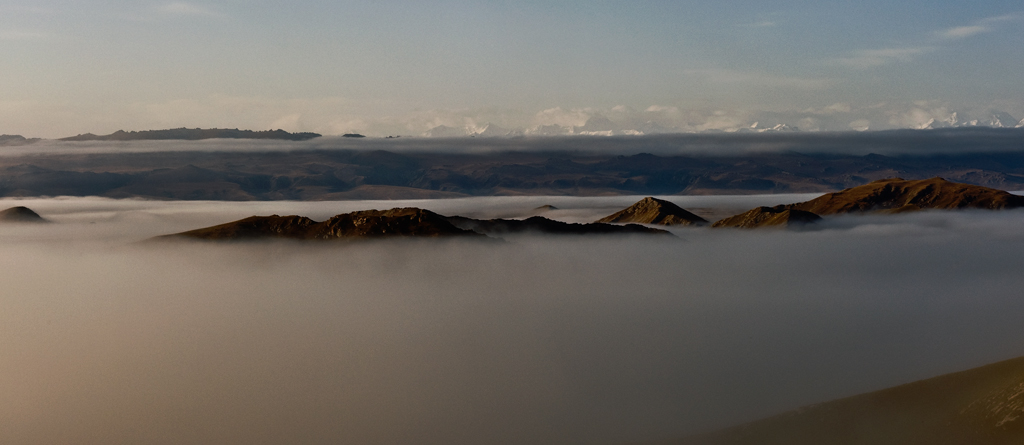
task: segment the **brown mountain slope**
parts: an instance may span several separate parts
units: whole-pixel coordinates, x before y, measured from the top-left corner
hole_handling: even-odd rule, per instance
[[[34,211],[24,206],[16,206],[0,211],[0,222],[17,222],[21,223],[25,222],[29,223],[48,222]]]
[[[208,240],[245,240],[268,239],[324,240],[395,237],[436,237],[459,236],[483,237],[475,232],[455,227],[442,216],[430,211],[416,208],[397,208],[383,211],[369,210],[337,215],[324,222],[316,222],[303,216],[255,216],[224,224],[165,236],[159,238],[188,238]]]
[[[648,444],[725,445],[757,444],[762,445],[800,445],[804,444],[827,445],[958,445],[975,444],[996,445],[1024,443],[1024,356],[960,372],[940,376],[895,387],[802,408],[773,417],[716,432],[692,437]]]
[[[810,212],[793,209],[788,209],[783,206],[759,207],[740,214],[717,221],[711,226],[715,228],[744,228],[777,227],[781,228],[801,226],[819,221],[822,217]]]
[[[1013,195],[1005,191],[974,185],[951,182],[939,177],[929,179],[910,181],[897,178],[880,180],[861,186],[846,189],[839,192],[827,194],[809,201],[786,206],[787,208],[806,211],[821,215],[858,212],[874,212],[897,213],[927,209],[1004,209],[1024,207],[1024,196]]]
[[[708,221],[670,202],[651,197],[646,197],[627,208],[606,217],[599,219],[597,223],[635,223],[669,225],[705,225]]]

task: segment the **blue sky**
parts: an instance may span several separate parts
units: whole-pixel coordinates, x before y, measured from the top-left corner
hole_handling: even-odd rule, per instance
[[[984,120],[997,110],[1024,119],[1024,90],[1019,83],[1024,66],[1024,5],[1017,1],[956,2],[950,1],[767,2],[599,1],[447,1],[385,2],[230,0],[177,2],[112,0],[48,1],[4,0],[0,10],[0,132],[55,138],[78,133],[186,126],[268,128],[336,133],[358,131],[373,134],[417,134],[437,125],[482,126],[489,122],[511,128],[550,124],[579,125],[597,114],[622,122],[654,121],[665,127],[698,130],[747,126],[753,121],[803,123],[803,128],[848,129],[861,120],[874,129],[911,126],[952,113]]]

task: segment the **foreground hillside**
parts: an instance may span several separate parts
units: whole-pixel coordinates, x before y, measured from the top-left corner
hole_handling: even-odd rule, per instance
[[[964,445],[968,444],[1005,445],[1024,443],[1024,356],[1015,359],[856,396],[802,408],[770,418],[704,435],[647,444],[652,445],[804,445]]]

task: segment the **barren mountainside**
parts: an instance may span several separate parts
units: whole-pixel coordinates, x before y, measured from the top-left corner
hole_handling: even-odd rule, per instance
[[[771,227],[788,228],[804,226],[821,220],[820,216],[810,212],[793,209],[788,209],[784,206],[766,207],[762,206],[737,215],[719,220],[711,226],[715,228],[748,228]]]
[[[646,197],[627,208],[598,220],[599,223],[634,223],[668,225],[705,225],[708,221],[682,208],[671,202],[651,197]]]
[[[912,181],[895,178],[874,181],[865,185],[846,189],[839,192],[829,193],[805,202],[771,207],[760,207],[715,222],[712,227],[754,228],[758,227],[803,225],[821,220],[820,215],[873,212],[878,213],[899,213],[929,209],[938,210],[977,209],[998,210],[1024,207],[1024,196],[1019,196],[1000,190],[969,184],[951,182],[939,177],[929,179]]]
[[[859,212],[874,212],[897,213],[927,209],[951,210],[956,209],[1007,209],[1024,207],[1024,196],[1017,196],[1001,190],[969,184],[951,182],[939,177],[929,179],[908,181],[900,178],[878,180],[865,185],[827,194],[809,201],[786,206],[787,208],[812,212],[819,215]]]

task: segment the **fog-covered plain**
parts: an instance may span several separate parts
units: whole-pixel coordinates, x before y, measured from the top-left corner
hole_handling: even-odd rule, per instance
[[[154,444],[403,443],[611,444],[685,434],[733,424],[800,406],[1024,355],[1021,255],[1024,250],[1024,212],[932,212],[913,215],[836,218],[814,230],[798,232],[677,229],[678,239],[520,237],[501,243],[416,240],[310,245],[279,243],[244,245],[136,243],[149,237],[224,222],[254,214],[303,214],[317,219],[352,210],[413,205],[444,213],[481,217],[525,216],[544,203],[561,208],[544,215],[568,221],[588,221],[629,204],[637,197],[590,198],[532,197],[393,202],[166,202],[80,198],[1,200],[0,207],[26,205],[53,221],[52,225],[0,225],[0,416],[0,443]],[[746,207],[804,200],[804,195],[670,198],[685,207]]]

